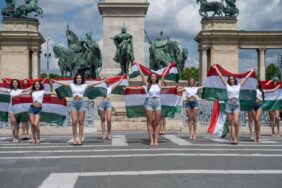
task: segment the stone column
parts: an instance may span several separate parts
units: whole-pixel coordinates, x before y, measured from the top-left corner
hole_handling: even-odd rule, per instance
[[[259,80],[265,80],[266,76],[265,75],[266,68],[265,63],[265,55],[266,49],[264,48],[259,48],[258,50],[257,48],[258,56],[258,75]]]
[[[201,78],[200,83],[203,85],[207,76],[208,66],[207,50],[207,48],[202,48],[198,51],[200,51],[200,69],[201,73],[200,78],[200,80]]]
[[[32,57],[32,78],[34,79],[39,78],[39,54],[37,50],[33,50]]]

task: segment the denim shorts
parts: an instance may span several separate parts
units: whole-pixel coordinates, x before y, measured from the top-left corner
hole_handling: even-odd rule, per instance
[[[31,105],[29,109],[29,114],[33,115],[37,115],[41,116],[42,111],[42,107],[38,108],[32,105]]]
[[[112,106],[110,101],[101,101],[98,107],[98,110],[102,111],[107,110],[112,110]]]
[[[148,105],[148,101],[149,97],[146,97],[144,101],[144,107],[145,109]]]
[[[145,108],[146,110],[153,111],[158,111],[156,110],[160,111],[161,109],[161,105],[160,98],[148,98],[147,105]]]
[[[8,113],[10,113],[14,114],[14,112],[12,104],[10,103],[8,107]]]
[[[195,99],[194,101],[185,101],[184,106],[185,110],[189,110],[198,109],[198,103]]]
[[[234,112],[239,113],[240,111],[240,103],[239,102],[233,103],[228,102],[226,103],[225,112],[228,113],[236,113]]]
[[[85,107],[84,102],[83,100],[73,100],[71,104],[71,111],[85,112],[83,111],[85,111]]]
[[[252,110],[256,112],[256,111],[261,110],[263,109],[262,102],[258,102],[254,103]]]

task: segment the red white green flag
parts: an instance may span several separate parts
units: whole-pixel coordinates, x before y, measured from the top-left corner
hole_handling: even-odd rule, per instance
[[[265,92],[265,97],[263,103],[263,110],[267,111],[282,110],[282,82],[278,83],[280,87],[276,90],[272,92]],[[271,84],[267,85],[262,85],[263,89],[266,90],[272,90],[277,87],[277,85]]]
[[[10,100],[10,96],[9,93],[3,92],[1,92],[2,91],[9,91],[10,89],[10,84],[4,83],[0,83],[0,115],[0,121],[7,122],[8,120],[8,108]]]

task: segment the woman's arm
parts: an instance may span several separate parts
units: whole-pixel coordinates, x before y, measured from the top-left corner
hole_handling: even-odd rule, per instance
[[[270,80],[265,84],[268,85],[273,82],[272,81],[272,80]]]
[[[44,78],[41,82],[42,86],[44,84],[47,79],[48,78]]]
[[[280,85],[277,85],[275,88],[271,89],[262,90],[266,93],[268,93],[273,92],[280,88]]]
[[[22,90],[23,93],[31,91],[32,87],[30,87],[28,88]]]
[[[198,89],[198,91],[203,89],[205,87],[203,86],[199,86]]]
[[[10,84],[10,81],[4,78],[2,80],[9,84]]]
[[[222,75],[218,69],[216,65],[213,65],[213,66],[215,69],[217,73],[226,87],[227,84],[227,81],[224,79]]]
[[[5,90],[0,89],[0,92],[5,93],[10,93],[9,89]]]
[[[88,86],[86,87],[93,87],[102,83],[106,81],[108,79],[104,79],[95,83],[87,84]]]
[[[54,92],[45,92],[44,95],[58,95]]]
[[[164,82],[165,76],[169,70],[169,69],[171,65],[171,63],[169,63],[164,72],[161,79],[160,84],[161,86]]]
[[[122,76],[120,80],[116,83],[114,87],[112,87],[112,90],[116,89],[120,84],[122,81],[124,77]]]
[[[138,68],[143,82],[146,87],[148,84],[148,83],[140,67],[139,63],[137,63]]]
[[[245,84],[246,81],[251,75],[255,70],[255,68],[252,68],[252,69],[245,78],[243,78],[240,82],[240,84],[241,86]]]
[[[60,85],[62,85],[66,87],[70,87],[70,84],[68,83],[63,82],[55,80],[54,81],[52,78],[51,83],[56,83]]]

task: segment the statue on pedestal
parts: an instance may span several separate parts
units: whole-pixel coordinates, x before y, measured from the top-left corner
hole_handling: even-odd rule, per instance
[[[209,12],[213,12],[212,16],[211,17],[219,16],[223,16],[223,12],[225,15],[225,17],[236,17],[239,15],[239,11],[236,6],[236,0],[225,0],[226,7],[225,5],[224,7],[224,0],[221,0],[221,2],[215,2],[217,1],[209,2],[206,0],[196,0],[197,3],[200,3],[200,7],[199,12],[200,15],[205,18],[209,16],[208,13]]]
[[[92,33],[86,33],[86,38],[80,40],[74,32],[70,30],[68,24],[66,34],[68,44],[68,48],[57,46],[54,47],[53,50],[56,58],[60,58],[58,64],[61,71],[62,77],[66,77],[68,72],[70,77],[74,76],[78,73],[83,74],[87,78],[99,78],[99,75],[102,69],[102,58],[101,51],[99,46],[92,38]]]
[[[15,1],[13,0],[5,0],[6,2],[6,7],[2,9],[1,13],[2,13],[3,16],[14,17],[21,17],[26,16],[30,13],[36,12],[35,16],[43,16],[43,10],[38,5],[38,0],[25,0],[25,4],[18,6],[20,7],[15,8]]]
[[[134,61],[133,44],[133,38],[131,34],[127,33],[126,28],[127,27],[123,26],[120,34],[118,34],[111,38],[114,42],[116,46],[116,50],[115,57],[112,59],[116,62],[120,64],[121,70],[120,75],[127,74],[128,74],[129,70],[129,65]]]
[[[158,70],[162,68],[167,67],[168,64],[172,62],[176,62],[178,71],[179,73],[184,70],[185,62],[188,57],[188,49],[183,48],[183,50],[181,51],[177,42],[175,41],[170,40],[169,37],[164,37],[163,35],[163,31],[161,31],[159,36],[154,40],[150,40],[145,30],[145,33],[149,41],[150,45],[149,51],[150,53],[150,69],[154,70]]]

